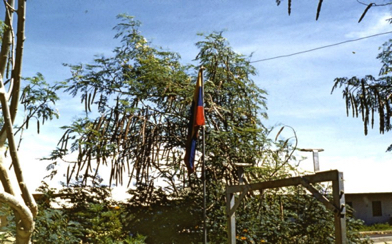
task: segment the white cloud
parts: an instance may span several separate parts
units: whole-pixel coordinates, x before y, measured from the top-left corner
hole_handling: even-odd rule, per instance
[[[349,31],[346,35],[347,38],[361,38],[380,33],[391,31],[391,24],[386,20],[391,18],[392,17],[390,13],[386,12],[385,12],[378,15],[369,16],[370,20],[365,18],[360,26],[363,27],[359,30],[357,30],[350,32]]]

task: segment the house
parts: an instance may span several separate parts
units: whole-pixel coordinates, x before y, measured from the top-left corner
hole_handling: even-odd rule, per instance
[[[366,225],[370,225],[378,223],[388,223],[392,224],[392,192],[387,192],[381,193],[346,193],[345,196],[346,204],[352,207],[354,210],[353,214],[355,218],[360,219],[364,221]]]

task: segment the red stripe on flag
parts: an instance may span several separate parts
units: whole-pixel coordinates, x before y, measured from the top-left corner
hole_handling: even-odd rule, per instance
[[[192,104],[191,109],[191,114],[189,123],[188,128],[188,135],[186,143],[186,154],[184,160],[186,165],[188,169],[188,173],[193,173],[195,169],[194,160],[195,160],[198,132],[199,128],[203,125],[205,125],[204,108],[203,90],[202,79],[202,70],[200,70],[198,76]]]
[[[196,108],[195,125],[196,126],[198,126],[205,125],[204,108],[203,106],[199,106]]]

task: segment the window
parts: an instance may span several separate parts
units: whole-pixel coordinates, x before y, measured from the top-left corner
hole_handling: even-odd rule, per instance
[[[372,201],[372,210],[373,216],[382,216],[382,208],[381,201]]]

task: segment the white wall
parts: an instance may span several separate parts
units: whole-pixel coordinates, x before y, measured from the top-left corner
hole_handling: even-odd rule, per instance
[[[351,202],[354,209],[354,217],[359,219],[364,220],[366,225],[369,225],[377,223],[383,223],[390,222],[392,215],[392,193],[358,193],[354,194],[345,194],[346,202],[347,203]],[[372,201],[381,201],[382,216],[373,216]]]

